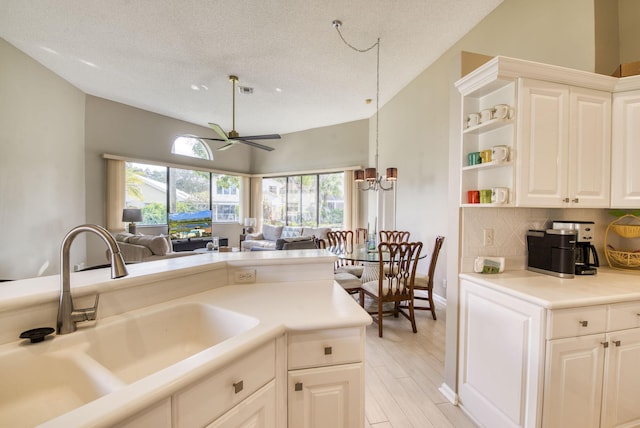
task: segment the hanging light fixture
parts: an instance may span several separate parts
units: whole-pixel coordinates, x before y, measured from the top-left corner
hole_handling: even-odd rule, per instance
[[[358,49],[345,40],[340,30],[342,24],[340,20],[335,20],[331,23],[337,31],[342,41],[353,50],[362,53],[368,52],[375,47],[376,48],[376,121],[375,136],[376,140],[375,163],[375,167],[370,167],[363,170],[354,170],[354,182],[359,183],[366,182],[366,187],[358,186],[359,190],[365,191],[369,190],[376,191],[380,190],[385,191],[392,190],[398,174],[397,168],[394,167],[386,168],[386,175],[382,176],[378,172],[379,144],[379,103],[380,81],[380,38],[377,38],[376,42],[368,48],[364,49]],[[390,183],[386,186],[382,182]]]

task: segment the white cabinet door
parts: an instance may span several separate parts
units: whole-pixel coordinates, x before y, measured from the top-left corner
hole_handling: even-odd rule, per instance
[[[538,427],[541,395],[538,390],[542,384],[542,375],[544,340],[543,331],[544,309],[524,301],[492,290],[466,280],[460,280],[460,314],[458,391],[460,403],[483,426],[495,428],[506,427]]]
[[[364,424],[364,386],[363,363],[352,364],[288,371],[288,426],[292,428],[362,428]]]
[[[565,85],[529,79],[519,79],[518,91],[517,128],[517,142],[518,152],[516,157],[517,177],[516,203],[520,206],[547,207],[558,207],[565,206],[567,184],[566,179],[568,161],[569,113],[569,88]]]
[[[212,423],[207,426],[207,428],[276,428],[276,389],[274,380],[269,383]]]
[[[593,428],[599,427],[601,406],[605,348],[605,334],[597,334],[572,338],[552,340],[548,342],[546,362],[543,414],[543,427],[570,427]]]
[[[568,157],[569,163],[568,172],[568,191],[569,205],[579,207],[602,208],[610,207],[610,184],[611,122],[611,94],[607,92],[581,88],[571,87],[570,93],[569,150]]]
[[[605,379],[603,410],[603,422],[602,427],[623,427],[640,426],[640,371],[637,366],[640,361],[640,329],[633,329],[620,332],[613,332],[608,335],[609,340],[608,361]]]
[[[574,207],[597,208],[608,207],[610,202],[611,104],[611,95],[606,92],[529,79],[520,79],[518,93],[518,108],[517,204],[521,206],[544,207]]]
[[[612,155],[611,194],[611,208],[637,208],[640,204],[640,168],[638,168],[638,159],[640,159],[640,90],[613,94]]]

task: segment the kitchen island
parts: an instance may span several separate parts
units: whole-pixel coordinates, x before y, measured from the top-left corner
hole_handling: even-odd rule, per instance
[[[334,255],[319,249],[286,252],[216,253],[130,265],[128,277],[110,280],[108,268],[72,274],[72,292],[81,307],[83,298],[91,302],[97,292],[101,295],[96,323],[79,324],[78,332],[48,338],[42,343],[30,344],[16,339],[21,330],[55,324],[59,286],[59,276],[12,282],[0,286],[0,364],[22,373],[2,372],[6,393],[0,393],[0,425],[60,427],[101,426],[155,427],[240,426],[249,422],[268,427],[299,426],[298,421],[311,415],[304,413],[320,403],[335,410],[312,415],[320,421],[360,427],[364,422],[364,328],[372,319],[333,280]],[[29,370],[52,361],[62,361],[59,371],[69,374],[65,392],[46,375],[36,379],[44,370],[34,370],[33,379]],[[32,405],[30,412],[23,412],[27,405]]]
[[[460,274],[460,318],[458,372],[458,395],[460,406],[481,425],[495,427],[603,427],[640,425],[640,410],[636,402],[640,393],[640,374],[636,368],[640,357],[640,276],[634,273],[601,268],[597,275],[563,279],[527,271],[513,271],[495,275],[479,274]]]

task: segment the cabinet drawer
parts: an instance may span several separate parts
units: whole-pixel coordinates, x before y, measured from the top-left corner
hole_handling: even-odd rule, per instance
[[[362,328],[348,328],[344,329],[335,329],[304,333],[289,333],[288,338],[288,368],[292,369],[325,366],[363,361],[364,353],[364,340]]]
[[[547,339],[581,336],[591,334],[605,332],[607,319],[607,306],[594,306],[592,307],[585,307],[555,310],[549,311],[547,330]]]
[[[614,304],[610,306],[609,316],[608,331],[613,331],[640,327],[640,302],[635,302]]]
[[[250,352],[244,357],[218,370],[201,381],[190,386],[174,395],[174,408],[176,415],[177,427],[201,427],[211,422],[252,394],[275,377],[275,342],[272,341]]]

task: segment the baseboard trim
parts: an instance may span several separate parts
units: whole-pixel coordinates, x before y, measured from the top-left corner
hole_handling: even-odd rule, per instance
[[[448,401],[457,406],[459,404],[458,397],[456,393],[453,389],[450,388],[450,386],[443,382],[439,388],[439,391],[443,394]]]

